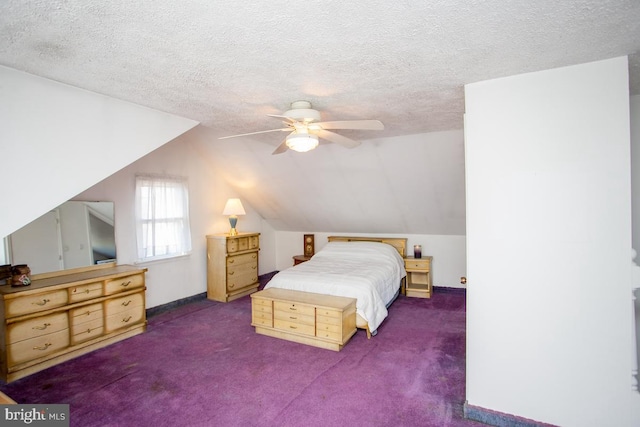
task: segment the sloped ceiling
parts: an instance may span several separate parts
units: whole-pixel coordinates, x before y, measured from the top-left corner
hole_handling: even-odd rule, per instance
[[[0,5],[0,64],[88,90],[202,122],[192,137],[219,170],[275,229],[381,232],[390,231],[437,234],[464,234],[463,88],[466,83],[630,54],[631,94],[640,93],[640,2],[613,0],[557,2],[552,0],[391,2],[386,0],[302,2],[281,1],[178,1],[108,2],[89,0],[23,2],[19,0],[4,0]],[[281,123],[265,114],[280,114],[298,99],[309,100],[325,120],[380,119],[387,128],[383,131],[350,131],[343,134],[366,142],[352,150],[326,144],[306,155],[289,152],[274,157],[270,154],[284,136],[276,133],[218,141],[216,137],[280,127]],[[238,169],[245,170],[254,184],[238,178]]]

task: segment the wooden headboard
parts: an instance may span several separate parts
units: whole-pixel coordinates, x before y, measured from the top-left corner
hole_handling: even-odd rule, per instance
[[[329,242],[338,241],[346,242],[355,241],[378,242],[389,244],[393,246],[399,253],[403,258],[406,256],[406,252],[407,238],[380,237],[362,237],[340,236],[329,236],[328,239]]]

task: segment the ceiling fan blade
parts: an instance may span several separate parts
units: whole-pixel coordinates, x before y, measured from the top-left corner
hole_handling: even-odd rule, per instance
[[[382,122],[378,120],[351,120],[347,121],[331,121],[312,123],[311,122],[310,127],[312,130],[315,125],[319,126],[323,129],[348,129],[371,130],[383,130],[384,126]]]
[[[267,116],[276,118],[280,118],[285,119],[291,123],[294,123],[296,120],[290,117],[281,115],[267,114]]]
[[[288,146],[286,144],[286,138],[272,153],[272,155],[280,154],[283,153],[288,150]]]
[[[281,129],[276,129],[261,131],[254,132],[241,134],[228,136],[217,138],[220,139],[225,139],[237,137],[246,136],[264,133],[280,131],[291,131],[291,128],[279,128]]]
[[[359,141],[356,141],[333,132],[322,129],[312,132],[319,137],[327,140],[341,145],[347,148],[354,148],[361,144]]]

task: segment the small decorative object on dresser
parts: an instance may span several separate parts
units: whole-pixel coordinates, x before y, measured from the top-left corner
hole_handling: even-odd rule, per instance
[[[414,257],[407,257],[404,259],[406,274],[405,294],[408,297],[430,298],[432,293],[432,257],[430,256],[420,258]]]
[[[259,233],[238,233],[237,235],[219,234],[207,236],[207,298],[222,302],[228,302],[257,291],[259,285],[258,272]]]
[[[305,234],[304,237],[304,256],[307,257],[311,257],[313,256],[315,251],[314,240],[314,235],[312,234]]]

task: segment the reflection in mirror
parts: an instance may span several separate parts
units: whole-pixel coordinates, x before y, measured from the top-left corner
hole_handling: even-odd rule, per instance
[[[28,264],[33,274],[87,266],[102,263],[116,261],[116,255],[113,202],[93,202],[71,201],[59,206],[7,237],[6,242],[11,264]]]

